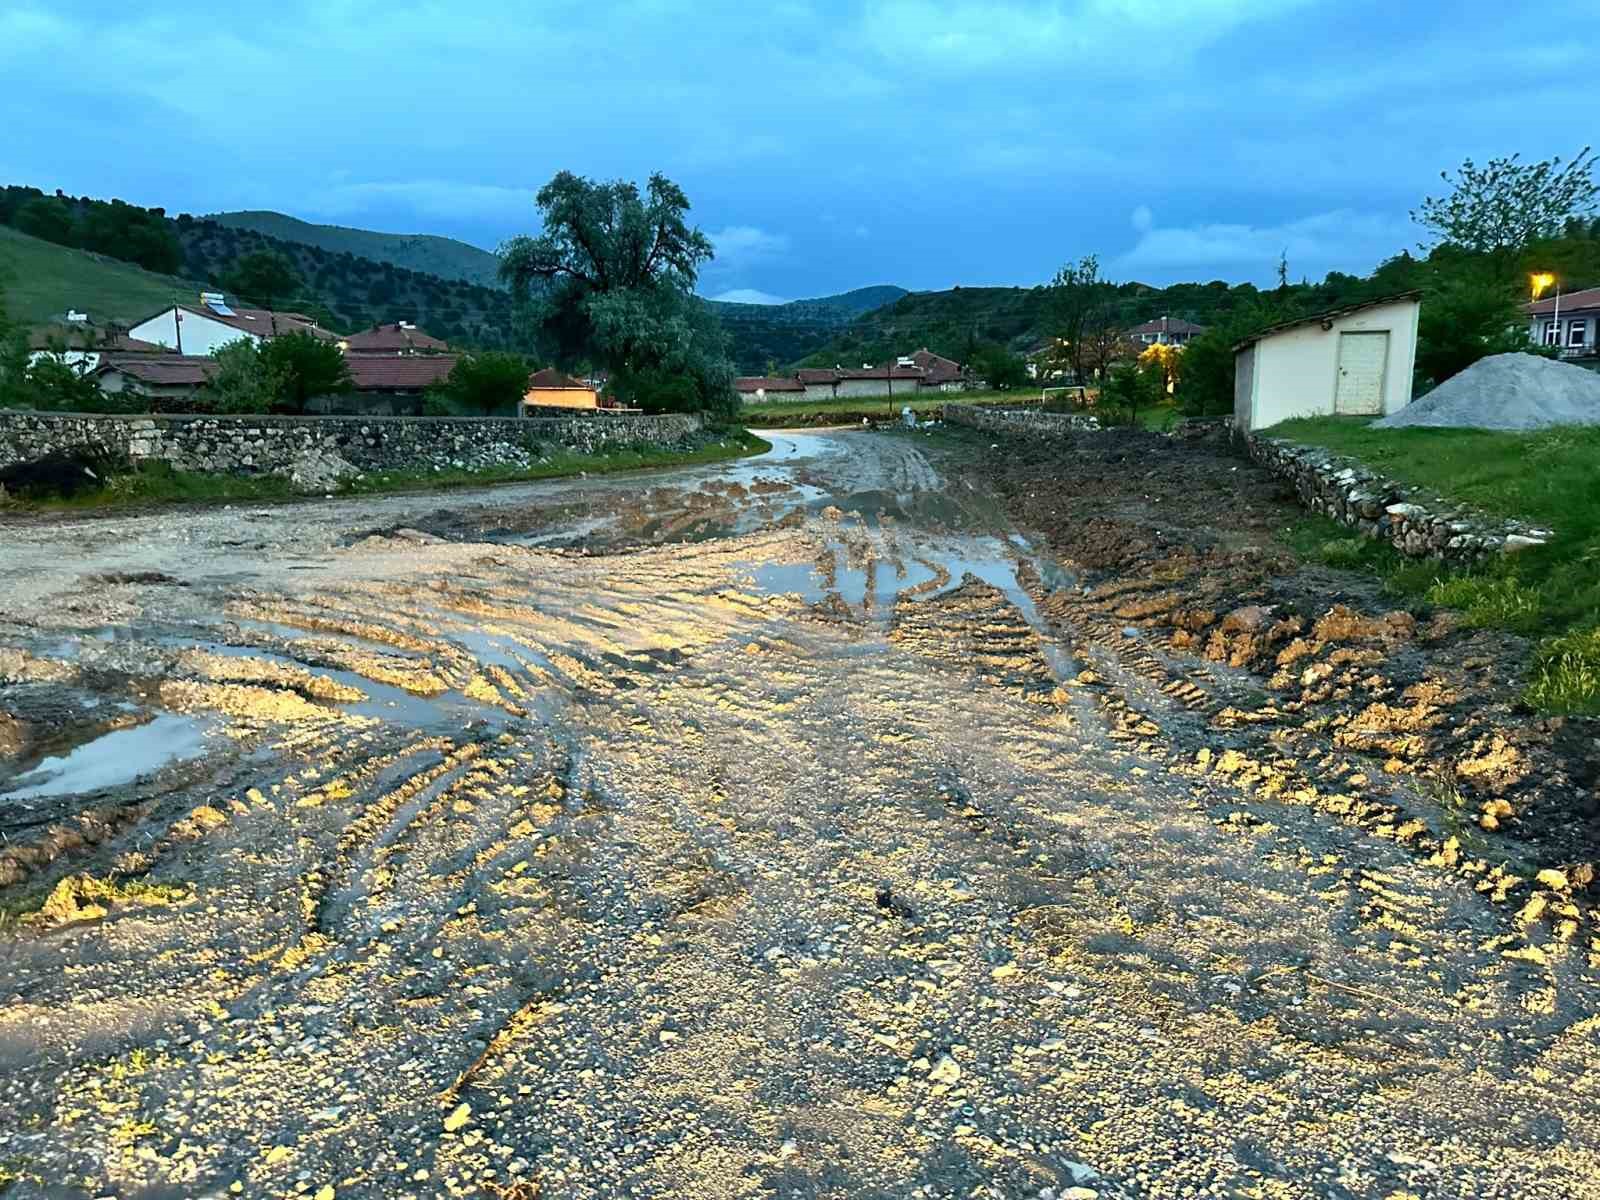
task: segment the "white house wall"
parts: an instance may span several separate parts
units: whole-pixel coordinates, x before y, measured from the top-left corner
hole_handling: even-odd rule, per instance
[[[1333,414],[1338,374],[1337,358],[1340,334],[1348,332],[1389,332],[1381,410],[1385,415],[1396,411],[1411,401],[1419,306],[1416,301],[1397,301],[1334,318],[1326,331],[1315,321],[1262,338],[1255,344],[1251,390],[1253,397],[1251,428],[1264,428],[1295,417]]]
[[[879,396],[886,396],[890,393],[889,381],[885,379],[844,379],[838,383],[837,397],[844,398]],[[918,381],[914,379],[895,379],[893,383],[893,394],[897,396],[903,395],[909,399],[918,393]],[[832,389],[826,389],[826,394],[832,395]],[[817,389],[821,393],[825,389]]]
[[[193,312],[184,311],[182,322],[181,352],[186,355],[205,356],[222,347],[244,338],[259,340],[255,335]],[[129,335],[133,338],[153,343],[174,350],[180,349],[174,310],[170,309],[130,329]]]

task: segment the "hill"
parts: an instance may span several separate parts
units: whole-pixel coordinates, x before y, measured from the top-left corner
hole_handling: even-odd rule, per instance
[[[740,372],[761,373],[771,364],[783,364],[808,355],[840,335],[854,319],[908,295],[905,289],[889,285],[874,285],[827,297],[799,300],[780,305],[760,305],[710,300],[729,335],[730,351]]]
[[[192,300],[202,288],[201,283],[151,272],[126,262],[44,241],[0,224],[0,282],[10,317],[29,325],[44,323],[72,308],[87,311],[96,323],[137,321],[170,303],[175,295]]]
[[[311,223],[274,211],[241,211],[212,214],[200,219],[230,228],[251,231],[276,239],[316,247],[335,254],[344,253],[416,272],[488,287],[499,287],[499,258],[495,254],[459,240],[428,234],[399,235],[333,225]]]

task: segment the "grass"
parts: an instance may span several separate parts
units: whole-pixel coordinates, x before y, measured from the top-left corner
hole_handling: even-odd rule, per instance
[[[4,291],[7,312],[13,319],[28,325],[44,323],[74,307],[87,311],[95,321],[117,320],[132,323],[171,303],[175,295],[192,300],[201,288],[200,284],[143,270],[137,266],[34,238],[0,225],[0,290]]]
[[[992,405],[1033,405],[1039,402],[1037,390],[1029,388],[1010,391],[973,391],[958,393],[915,394],[909,391],[906,395],[853,397],[836,399],[781,402],[747,405],[741,410],[741,418],[752,425],[760,427],[781,427],[787,424],[806,424],[821,416],[837,417],[841,423],[858,423],[863,416],[881,419],[896,417],[907,406],[920,415],[936,413],[949,403]]]
[[[764,452],[771,443],[741,429],[687,451],[647,446],[630,446],[595,454],[558,452],[529,467],[503,466],[478,471],[449,469],[376,472],[349,481],[333,490],[334,495],[363,495],[442,490],[465,487],[718,462]],[[8,501],[5,507],[18,511],[94,511],[160,504],[272,503],[302,499],[286,479],[275,475],[237,476],[178,471],[163,463],[147,463],[127,473],[111,477],[104,488],[65,497]]]
[[[1365,419],[1315,418],[1284,422],[1268,433],[1351,457],[1389,476],[1498,517],[1520,519],[1555,532],[1550,544],[1503,557],[1471,572],[1445,570],[1440,564],[1405,560],[1388,546],[1363,539],[1327,519],[1306,520],[1289,533],[1288,542],[1305,557],[1382,576],[1388,591],[1461,611],[1469,624],[1540,638],[1530,664],[1525,700],[1543,712],[1600,714],[1600,428],[1566,427],[1527,433],[1421,428],[1378,430]]]

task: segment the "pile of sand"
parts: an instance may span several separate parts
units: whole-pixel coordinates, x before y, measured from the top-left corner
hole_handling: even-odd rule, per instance
[[[1506,353],[1482,359],[1402,410],[1374,423],[1379,428],[1414,426],[1463,427],[1503,430],[1528,430],[1568,424],[1600,424],[1600,373],[1526,353]]]

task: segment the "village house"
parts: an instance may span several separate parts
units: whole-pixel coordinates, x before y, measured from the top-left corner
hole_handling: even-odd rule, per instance
[[[231,307],[220,293],[201,293],[199,307],[175,304],[134,324],[128,332],[132,338],[189,356],[203,356],[243,338],[258,342],[291,333],[305,333],[322,340],[337,341],[336,335],[318,326],[312,318],[296,313]]]
[[[107,354],[92,373],[101,392],[111,395],[136,395],[154,400],[183,400],[189,398],[212,378],[217,367],[216,359],[208,357],[163,353],[159,354]]]
[[[1127,331],[1129,339],[1141,345],[1184,345],[1206,331],[1205,327],[1180,318],[1163,316],[1135,326]]]
[[[763,403],[769,399],[790,400],[801,400],[807,397],[807,385],[794,378],[764,377],[739,377],[734,380],[733,386],[740,399],[747,404]]]
[[[339,344],[341,349],[348,353],[413,355],[444,353],[450,350],[449,344],[420,330],[414,323],[403,321],[391,324],[382,325],[342,338]]]
[[[131,337],[125,330],[115,326],[97,326],[89,322],[87,315],[74,310],[67,313],[64,319],[33,328],[28,335],[28,362],[30,366],[49,356],[84,373],[94,372],[106,354],[157,354],[166,352],[163,347]]]
[[[541,408],[594,409],[599,408],[599,395],[594,387],[553,368],[546,368],[535,372],[529,377],[527,390],[520,405],[523,416],[530,415],[528,410]]]
[[[1558,347],[1562,358],[1594,358],[1600,355],[1600,288],[1592,288],[1557,296],[1548,296],[1525,306],[1524,311],[1528,314],[1530,339],[1538,344]]]

